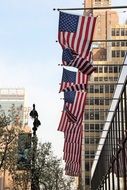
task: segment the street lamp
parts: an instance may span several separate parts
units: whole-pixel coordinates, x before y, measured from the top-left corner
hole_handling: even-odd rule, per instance
[[[40,190],[39,183],[39,175],[37,170],[35,166],[36,157],[37,147],[37,138],[36,133],[37,129],[41,124],[41,123],[38,119],[38,114],[36,110],[35,109],[35,104],[33,104],[33,109],[30,113],[30,115],[32,118],[33,120],[34,118],[33,125],[33,129],[32,127],[33,132],[32,139],[32,158],[31,162],[32,160],[31,165],[31,190]]]

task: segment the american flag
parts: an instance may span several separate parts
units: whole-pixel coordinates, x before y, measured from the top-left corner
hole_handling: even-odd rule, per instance
[[[80,139],[81,137],[82,139],[82,129],[83,129],[81,124],[81,126],[77,125],[77,126],[70,128],[67,129],[64,133],[64,141],[67,142],[78,143]]]
[[[67,162],[65,165],[65,171],[66,173],[64,174],[69,175],[74,175],[74,173],[76,177],[77,176],[80,174],[80,167],[81,167],[80,163],[76,162]]]
[[[63,152],[68,153],[72,153],[73,151],[73,149],[74,147],[79,149],[82,143],[82,137],[80,136],[78,143],[70,142],[65,142],[64,140],[64,145]],[[72,148],[71,149],[71,147],[72,147]]]
[[[60,12],[59,19],[59,23],[58,40],[59,42],[63,48],[68,48],[72,49],[72,50],[83,58],[86,58],[89,52],[91,46],[93,35],[96,19],[96,17],[90,16],[80,16],[66,13]]]
[[[67,48],[63,48],[63,52],[62,57],[63,65],[67,66],[71,66],[76,68],[84,74],[90,75],[92,72],[96,70],[96,67],[93,66],[93,64],[91,64],[91,54],[92,54],[90,51],[87,57],[85,59],[79,56],[80,55],[75,55],[75,54],[71,49]]]
[[[66,162],[80,162],[81,158],[81,153],[82,143],[82,139],[80,139],[79,143],[70,143],[64,142],[64,151],[63,149],[64,153],[63,158],[65,161]]]
[[[79,92],[69,91],[71,92],[64,92],[64,98],[65,103],[64,108],[66,104],[66,106],[71,113],[72,114],[77,118],[77,121],[75,123],[71,122],[70,121],[68,118],[67,113],[66,115],[66,111],[63,107],[63,110],[60,121],[58,128],[58,132],[59,131],[65,132],[68,128],[78,126],[76,125],[81,126],[82,122],[82,119],[81,119],[83,115],[85,106],[86,96],[87,93],[85,92],[81,92],[77,91]]]
[[[61,80],[60,92],[62,91],[66,92],[64,91],[72,91],[85,90],[87,86],[88,79],[88,75],[84,74],[80,72],[76,72],[68,70],[64,68],[63,67],[62,82]]]
[[[69,170],[65,170],[65,175],[74,176],[72,177],[80,176],[80,173],[78,172],[74,172]]]

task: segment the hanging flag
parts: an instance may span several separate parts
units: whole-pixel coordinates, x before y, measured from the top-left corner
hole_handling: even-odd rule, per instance
[[[67,70],[68,69],[63,68],[62,81],[61,80],[60,92],[62,91],[66,92],[64,91],[72,91],[85,90],[87,88],[88,76],[80,72],[76,72]]]
[[[64,140],[65,142],[78,143],[80,139],[81,137],[82,139],[82,132],[83,128],[81,124],[81,126],[77,125],[75,127],[71,127],[67,129],[64,133]]]
[[[75,53],[79,55],[83,58],[85,58],[87,57],[90,50],[92,41],[93,35],[96,19],[96,17],[90,16],[80,16],[66,13],[60,12],[59,17],[59,23],[58,40],[60,44],[61,44],[62,48],[68,48],[72,49]]]
[[[92,54],[89,50],[89,53],[87,57],[85,59],[81,57],[80,56],[75,54],[71,49],[67,48],[63,48],[62,60],[63,64],[63,65],[67,66],[71,66],[76,68],[81,72],[84,74],[90,75],[90,74],[96,70],[96,67],[93,66],[93,64],[91,64],[91,54]]]
[[[80,176],[80,173],[71,171],[69,170],[65,170],[65,175],[76,177],[76,176]]]
[[[68,175],[74,175],[74,173],[77,177],[80,173],[80,170],[81,164],[77,162],[68,162],[66,163],[65,164],[65,174]]]
[[[76,125],[81,126],[82,122],[82,118],[84,111],[85,107],[86,95],[88,93],[84,92],[78,92],[72,91],[68,92],[64,92],[64,102],[65,100],[63,110],[60,121],[58,128],[59,131],[61,131],[65,132],[68,128],[78,126]],[[67,113],[66,115],[65,104],[66,106],[73,116],[76,117],[76,121],[74,124],[73,120],[71,123],[70,117],[69,119]]]
[[[64,142],[64,151],[63,149],[64,153],[63,158],[65,161],[66,162],[80,162],[81,158],[81,151],[82,139],[80,139],[79,143],[70,143]]]
[[[76,149],[78,148],[79,149],[81,145],[82,140],[81,136],[78,143],[69,142],[65,142],[64,140],[64,145],[63,152],[70,153],[70,155],[72,151],[73,152],[74,145]],[[72,147],[72,148],[71,149],[71,147]]]

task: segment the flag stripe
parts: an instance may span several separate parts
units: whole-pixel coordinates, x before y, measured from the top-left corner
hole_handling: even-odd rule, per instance
[[[63,158],[65,161],[66,162],[79,162],[81,158],[81,144],[77,143],[65,143],[64,146],[64,153]]]
[[[82,139],[82,125],[79,125],[74,128],[70,129],[70,128],[64,132],[64,141],[67,142],[78,143],[80,139],[81,137]]]

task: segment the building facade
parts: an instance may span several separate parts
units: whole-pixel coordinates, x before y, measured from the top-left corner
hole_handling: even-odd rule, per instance
[[[8,114],[11,114],[11,110],[16,111],[17,114],[18,124],[20,124],[24,133],[30,133],[31,131],[27,124],[28,124],[28,116],[30,109],[26,107],[25,102],[25,89],[23,88],[0,88],[0,114],[2,114],[4,110],[5,115],[8,116]],[[7,170],[3,169],[1,169],[0,174],[0,190],[6,190],[4,189],[10,190],[12,189],[10,184],[11,178]],[[5,150],[5,145],[1,145],[3,144],[1,142],[0,151],[0,152]]]
[[[127,25],[121,25],[119,22],[119,17],[117,11],[113,11],[109,9],[93,10],[92,14],[97,17],[97,21],[94,34],[94,41],[92,49],[93,55],[93,63],[97,68],[95,72],[90,76],[89,81],[87,99],[85,110],[84,123],[84,145],[82,159],[83,160],[82,173],[84,181],[83,182],[83,190],[89,190],[91,187],[91,178],[90,180],[91,173],[91,169],[92,165],[98,145],[103,128],[108,112],[112,99],[112,98],[121,69],[121,65],[123,62],[124,56],[127,49],[127,45],[126,41],[121,41],[127,38]],[[85,8],[92,7],[111,7],[111,1],[105,0],[86,0],[84,4]],[[88,14],[89,10],[85,10],[84,14]]]
[[[0,88],[0,109],[3,110],[4,110],[5,114],[8,115],[10,109],[14,106],[16,110],[17,110],[20,115],[20,117],[22,125],[28,124],[28,113],[30,110],[30,108],[26,107],[25,104],[25,89],[23,88]]]

